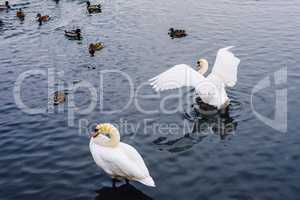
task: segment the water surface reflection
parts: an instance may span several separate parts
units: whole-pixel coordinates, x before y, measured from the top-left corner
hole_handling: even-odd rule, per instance
[[[204,113],[200,110],[195,109],[195,105],[193,105],[193,110],[189,113],[184,113],[184,116],[192,123],[192,127],[191,131],[178,138],[173,139],[169,139],[163,136],[158,138],[153,141],[153,143],[161,147],[161,149],[166,149],[171,152],[178,152],[185,151],[191,148],[196,144],[200,142],[205,138],[211,135],[220,137],[221,140],[226,140],[227,136],[234,135],[238,124],[230,114],[230,106],[226,109],[220,112],[216,111],[212,111],[209,115],[207,112]]]
[[[115,188],[113,187],[103,187],[96,191],[97,195],[96,194],[95,200],[152,200],[152,198],[148,196],[133,186],[129,184],[124,184],[120,186]]]

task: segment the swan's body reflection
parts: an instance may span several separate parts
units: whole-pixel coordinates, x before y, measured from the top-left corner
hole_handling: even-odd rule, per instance
[[[237,126],[237,122],[230,116],[230,105],[225,109],[221,110],[217,110],[207,107],[198,100],[196,98],[196,102],[191,106],[192,110],[189,112],[184,113],[185,117],[192,122],[189,126],[191,126],[185,134],[181,137],[175,139],[169,140],[165,137],[160,137],[153,142],[153,143],[162,147],[161,149],[166,149],[171,152],[179,152],[184,151],[190,149],[193,145],[198,143],[208,136],[212,135],[217,136],[222,140],[226,140],[227,136],[235,134],[235,130]]]
[[[137,189],[133,186],[129,184],[125,184],[118,187],[104,187],[96,191],[97,195],[95,198],[95,200],[152,200],[152,198],[143,193]]]
[[[193,133],[212,133],[216,135],[219,135],[221,140],[223,140],[229,135],[233,135],[237,126],[237,122],[235,122],[233,118],[230,115],[230,105],[225,108],[218,110],[212,108],[208,105],[202,102],[200,98],[196,98],[196,102],[193,106],[195,114],[195,119],[193,125]]]

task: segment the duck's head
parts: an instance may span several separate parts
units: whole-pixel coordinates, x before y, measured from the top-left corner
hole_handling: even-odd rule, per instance
[[[89,0],[88,2],[87,0],[86,5],[89,7],[91,5]]]
[[[205,59],[202,58],[198,60],[197,63],[197,70],[199,73],[203,75],[207,72],[208,68],[208,61]]]
[[[91,141],[97,144],[102,146],[113,147],[117,146],[120,141],[120,135],[118,130],[116,127],[109,123],[101,123],[103,124],[99,124],[95,127],[94,131],[91,136]]]
[[[41,14],[39,12],[36,17],[39,18],[41,17]]]
[[[89,46],[89,52],[92,57],[93,57],[95,52],[94,48],[94,44],[92,42]]]
[[[9,2],[7,1],[5,1],[5,6],[8,7],[9,7]]]
[[[81,28],[80,30],[79,28],[74,31],[77,33],[81,33]]]
[[[174,28],[169,28],[170,33],[171,32],[174,32]]]

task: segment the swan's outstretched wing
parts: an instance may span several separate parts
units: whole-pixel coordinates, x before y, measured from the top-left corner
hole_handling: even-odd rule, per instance
[[[237,79],[238,66],[240,62],[240,58],[239,60],[233,53],[228,50],[234,47],[232,46],[224,48],[223,48],[218,51],[216,59],[211,74],[213,74],[217,76],[224,82],[225,86],[229,87],[233,87],[236,83]]]
[[[180,88],[184,86],[190,86],[196,88],[201,82],[205,80],[205,77],[204,77],[199,73],[193,69],[189,66],[184,64],[179,64],[181,65],[176,65],[172,68],[168,70],[149,80],[149,81],[153,88],[157,91],[161,91],[171,89]]]

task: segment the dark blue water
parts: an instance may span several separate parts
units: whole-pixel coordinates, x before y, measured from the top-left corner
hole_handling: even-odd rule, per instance
[[[13,9],[23,7],[27,15],[23,23],[15,17],[15,10],[0,13],[0,18],[4,23],[0,28],[0,134],[0,199],[96,199],[108,199],[121,198],[162,200],[169,199],[261,199],[266,200],[297,199],[300,194],[300,173],[298,169],[300,164],[299,103],[300,24],[300,2],[296,0],[285,1],[253,0],[185,0],[161,0],[103,1],[103,14],[87,15],[84,1],[61,0],[58,5],[53,1],[15,1],[11,2]],[[205,57],[212,66],[218,49],[230,45],[235,45],[234,53],[241,59],[237,85],[228,91],[231,101],[229,115],[204,117],[193,112],[191,108],[193,101],[193,90],[186,90],[166,92],[157,97],[145,81],[176,64],[185,63],[194,66],[198,58]],[[120,126],[123,141],[136,147],[143,156],[157,187],[149,188],[134,182],[133,187],[125,186],[112,193],[110,179],[95,165],[88,148],[89,139],[87,133],[98,122],[110,122]],[[17,106],[13,92],[17,78],[29,70],[41,70],[44,74],[29,75],[21,84],[21,99],[28,107],[46,109],[40,114],[28,114]],[[288,129],[278,129],[266,124],[254,114],[253,110],[263,116],[272,119],[276,116],[276,110],[287,108],[287,124],[283,118],[274,123]],[[69,94],[66,102],[59,107],[52,107],[51,96],[55,90],[67,90]],[[171,26],[186,29],[189,35],[185,38],[171,40],[166,33]],[[65,38],[62,31],[78,27],[82,29],[83,39],[79,41],[72,41]],[[88,43],[103,41],[106,47],[91,58],[88,52]],[[270,85],[254,95],[251,108],[252,90],[259,81],[269,76]],[[52,20],[39,27],[34,17],[37,12],[50,15]],[[88,83],[96,89],[97,97],[93,100],[86,88],[72,89],[74,85]],[[167,95],[178,95],[166,102],[166,107],[174,112],[170,114],[162,111],[160,104]],[[274,73],[281,69],[287,69],[287,76],[281,74],[283,81],[278,85]],[[288,91],[287,102],[275,95],[277,90]],[[96,107],[90,112],[80,114],[76,107],[81,110],[96,102]],[[104,73],[104,78],[100,79],[103,70],[114,70],[118,73]],[[129,100],[129,105],[120,112],[108,113],[123,108]],[[49,90],[48,78],[54,77]],[[140,108],[157,112],[141,112]],[[123,75],[130,77],[131,83]],[[275,105],[278,99],[279,107]]]

